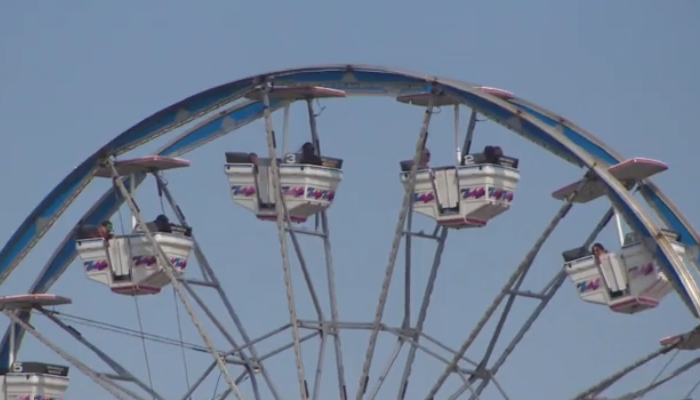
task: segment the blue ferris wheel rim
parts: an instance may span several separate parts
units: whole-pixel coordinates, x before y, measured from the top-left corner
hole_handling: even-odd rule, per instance
[[[680,297],[696,319],[700,310],[700,295],[697,288],[684,278],[677,259],[660,241],[659,229],[648,214],[609,173],[606,168],[625,160],[622,156],[591,134],[555,113],[515,96],[504,98],[479,90],[480,86],[452,79],[376,66],[345,64],[331,64],[280,70],[239,79],[198,93],[155,113],[114,138],[86,159],[57,185],[28,216],[0,251],[0,283],[2,283],[53,225],[58,218],[92,180],[101,161],[106,157],[125,153],[242,97],[255,87],[265,82],[288,86],[305,86],[314,85],[344,90],[348,95],[374,95],[393,96],[413,90],[423,90],[427,87],[437,87],[453,95],[466,105],[567,161],[596,172],[608,189],[610,199],[634,229],[644,237],[657,243],[655,255]],[[249,101],[229,109],[185,132],[160,150],[159,155],[177,157],[263,117],[263,107],[261,101]],[[679,233],[682,244],[697,248],[700,244],[700,235],[664,193],[648,179],[638,186],[643,198],[669,228]],[[61,275],[76,256],[71,229],[30,288],[29,293],[45,293]],[[110,217],[123,202],[111,189],[90,208],[81,222],[94,223]],[[0,354],[0,363],[7,360],[9,352],[9,330],[5,336]],[[282,103],[273,101],[271,106],[279,108]],[[137,185],[143,180],[143,176],[136,176]]]

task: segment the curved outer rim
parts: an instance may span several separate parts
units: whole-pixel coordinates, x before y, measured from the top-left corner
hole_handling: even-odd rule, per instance
[[[343,64],[331,64],[282,70],[249,77],[212,88],[191,96],[152,115],[116,137],[89,157],[62,180],[30,214],[0,251],[0,284],[4,281],[93,178],[100,161],[110,155],[120,155],[216,109],[241,98],[255,86],[266,81],[281,83],[285,85],[315,85],[343,89],[350,95],[397,95],[401,90],[421,88],[432,85],[451,92],[469,106],[498,123],[570,162],[595,171],[608,188],[609,198],[633,228],[656,245],[653,250],[661,266],[685,304],[696,319],[700,314],[700,292],[690,273],[653,220],[632,196],[607,170],[607,166],[620,162],[624,158],[594,136],[559,115],[519,98],[502,99],[479,90],[473,85],[462,81],[378,66]],[[218,113],[184,133],[164,147],[158,154],[169,156],[182,155],[262,117],[263,106],[260,102],[250,101]],[[643,198],[668,226],[680,233],[684,245],[698,248],[700,236],[667,196],[648,179],[639,185]],[[32,293],[46,292],[76,257],[72,229],[57,249],[30,289]],[[111,188],[94,204],[81,221],[88,223],[105,219],[114,214],[123,201]],[[0,363],[6,362],[9,349],[9,327],[0,350]],[[140,184],[145,176],[138,176],[136,184]],[[271,104],[273,108],[280,108],[280,102]]]

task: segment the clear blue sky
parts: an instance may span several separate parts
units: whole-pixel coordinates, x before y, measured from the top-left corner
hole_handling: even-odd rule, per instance
[[[442,0],[431,4],[412,0],[383,2],[360,0],[350,3],[299,1],[139,1],[105,2],[65,0],[60,2],[0,2],[0,171],[0,185],[5,188],[0,216],[0,243],[4,243],[29,212],[59,180],[102,144],[148,115],[195,92],[257,72],[316,63],[349,62],[395,66],[505,88],[561,114],[583,126],[626,155],[652,157],[668,162],[671,169],[655,179],[693,223],[700,222],[691,176],[697,172],[696,162],[700,58],[700,3],[693,1],[470,1]],[[389,99],[355,99],[329,103],[319,121],[325,153],[346,159],[346,175],[331,217],[342,320],[371,321],[400,201],[397,160],[412,149],[422,110],[397,104]],[[477,145],[496,142],[521,160],[522,179],[512,210],[483,230],[451,233],[426,330],[456,347],[558,208],[550,192],[580,176],[580,172],[493,123],[483,123],[477,132]],[[658,309],[627,317],[579,301],[570,284],[561,290],[499,374],[501,383],[512,398],[566,398],[654,348],[661,336],[693,328],[694,322],[674,293]],[[264,151],[261,121],[190,154],[192,168],[167,177],[227,291],[253,336],[287,322],[274,225],[261,223],[231,202],[222,168],[225,149]],[[110,294],[107,288],[88,282],[76,262],[52,291],[73,297],[75,303],[64,311],[134,328],[138,327],[134,300]],[[601,201],[574,210],[542,252],[527,283],[537,290],[561,267],[560,252],[581,243],[607,206]],[[99,181],[86,191],[0,290],[3,295],[25,291],[66,231],[107,186]],[[148,345],[154,384],[171,398],[185,391],[178,348]],[[175,308],[171,292],[138,300],[146,331],[176,337]],[[135,372],[146,372],[139,341],[88,329],[83,332]],[[353,333],[343,336],[348,380],[354,395],[367,337]],[[452,153],[451,116],[437,115],[429,144],[436,160],[448,161]],[[413,376],[409,399],[423,398],[439,365],[422,356]],[[296,394],[292,358],[283,356],[269,367],[282,387]],[[697,371],[658,392],[649,398],[681,398],[696,380]],[[323,286],[321,245],[305,239],[303,243],[319,286]],[[68,397],[86,398],[96,387],[75,370]],[[662,360],[619,386],[618,392],[648,383],[663,365]],[[415,254],[419,279],[426,279],[433,247],[418,243]],[[58,361],[31,338],[21,352],[21,359]],[[308,135],[303,110],[293,110],[292,141],[301,143]],[[147,214],[159,212],[154,187],[145,185],[138,196]],[[388,307],[387,322],[399,324],[401,291],[394,289]],[[47,330],[48,335],[89,361],[95,359],[56,330]],[[395,339],[381,339],[372,373],[375,378]],[[534,304],[522,299],[506,332],[513,332]],[[210,359],[196,354],[188,357],[190,376],[198,374]],[[314,318],[297,276],[300,317]],[[335,374],[328,370],[323,398],[334,398]],[[307,350],[307,373],[312,377],[314,349]],[[602,239],[614,244],[615,230],[608,228]],[[197,341],[196,333],[187,323],[186,340]],[[475,358],[486,341],[480,339],[470,353]],[[165,141],[161,140],[136,152],[143,155]],[[218,313],[224,312],[213,296],[207,296]]]

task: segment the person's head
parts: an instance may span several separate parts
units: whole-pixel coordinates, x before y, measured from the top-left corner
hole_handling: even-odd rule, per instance
[[[157,216],[155,220],[158,223],[169,223],[169,220],[167,216],[163,214],[161,214]]]
[[[496,163],[498,156],[497,158],[495,147],[493,146],[487,145],[489,146],[485,146],[483,153],[485,160],[486,163]]]
[[[592,253],[597,256],[607,253],[607,251],[604,246],[600,243],[596,243],[592,246],[591,251]]]
[[[112,221],[107,220],[105,221],[103,221],[100,225],[106,229],[109,233],[112,233],[113,231],[113,226],[111,222]]]
[[[302,145],[302,154],[306,156],[313,155],[315,154],[315,147],[311,142],[307,142]]]
[[[251,163],[257,165],[258,163],[258,155],[255,153],[253,152],[249,154],[249,159]]]
[[[421,153],[419,161],[419,166],[422,167],[426,167],[429,163],[431,158],[431,154],[428,148],[422,148]]]

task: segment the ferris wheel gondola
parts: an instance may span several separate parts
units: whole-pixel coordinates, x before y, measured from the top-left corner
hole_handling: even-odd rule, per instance
[[[36,362],[17,361],[16,357],[18,349],[16,345],[16,338],[13,334],[10,338],[10,358],[7,365],[0,367],[0,374],[3,378],[0,382],[0,393],[7,399],[60,399],[64,396],[69,384],[69,368],[65,366]],[[29,295],[13,295],[0,297],[0,310],[9,317],[13,328],[24,323],[15,316],[18,311],[60,306],[70,304],[71,300],[65,297],[48,294]],[[56,345],[35,330],[30,327],[29,332],[38,339],[51,347],[56,348]],[[90,370],[83,367],[79,361],[73,361],[82,372],[90,374]],[[109,391],[109,387],[103,387]]]
[[[94,226],[81,226],[77,234],[76,249],[85,269],[88,278],[108,286],[113,293],[131,295],[157,294],[171,281],[166,271],[170,267],[161,260],[159,247],[177,275],[183,274],[194,245],[191,237],[192,228],[173,224],[162,214],[157,219],[142,226],[138,224],[134,215],[132,223],[132,231],[116,234],[102,225]],[[187,160],[157,156],[151,156],[114,162],[114,168],[102,167],[95,176],[118,180],[128,176],[130,182],[135,182],[135,174],[153,174],[160,191],[167,190],[162,180],[157,174],[161,171],[190,166]],[[133,199],[136,193],[133,186],[127,194]],[[154,243],[147,238],[146,230],[152,232]]]
[[[274,159],[278,165],[279,185],[288,218],[295,223],[305,222],[309,217],[317,215],[330,207],[335,197],[337,189],[342,179],[342,160],[319,155],[320,142],[315,131],[315,117],[312,106],[313,99],[345,97],[345,92],[321,87],[274,87],[269,90],[268,98],[285,103],[285,117],[282,149],[283,157]],[[273,158],[267,157],[259,157],[253,153],[243,153],[227,152],[225,170],[229,183],[233,201],[250,210],[261,220],[277,220],[277,214],[275,190],[273,186],[274,178]],[[286,153],[289,119],[289,103],[305,99],[309,113],[309,122],[312,128],[311,142],[298,153]],[[262,89],[251,93],[247,97],[252,100],[262,101],[264,95]]]
[[[476,119],[476,113],[472,114],[465,142],[463,155],[459,147],[459,111],[460,101],[452,96],[441,93],[434,95],[427,91],[401,95],[396,99],[400,102],[425,107],[429,105],[431,96],[435,97],[432,106],[454,106],[455,133],[455,150],[458,162],[451,166],[429,167],[424,160],[416,174],[413,192],[413,208],[416,212],[432,218],[441,226],[458,228],[479,227],[485,226],[489,220],[508,210],[514,198],[515,187],[520,179],[518,168],[519,160],[504,154],[499,146],[486,146],[482,153],[469,153],[470,144],[474,129],[472,120]],[[412,165],[412,159],[400,162],[402,171],[400,179],[407,190],[411,182],[408,173]]]
[[[658,306],[660,300],[673,290],[670,282],[655,260],[652,251],[653,245],[642,240],[635,232],[623,233],[623,227],[619,217],[620,213],[615,211],[616,224],[620,239],[620,252],[610,252],[599,246],[600,254],[593,254],[586,248],[577,248],[563,253],[567,274],[576,287],[580,297],[587,302],[608,305],[612,311],[623,313],[632,314]],[[661,172],[668,168],[664,162],[643,158],[633,158],[610,167],[609,171],[630,189],[639,181]],[[565,198],[578,188],[578,193],[573,201],[579,203],[587,203],[605,195],[605,189],[595,178],[576,182],[554,192],[552,196],[560,200]],[[664,229],[664,234],[671,243],[674,250],[682,260],[685,255],[685,246],[680,242],[678,233]]]

